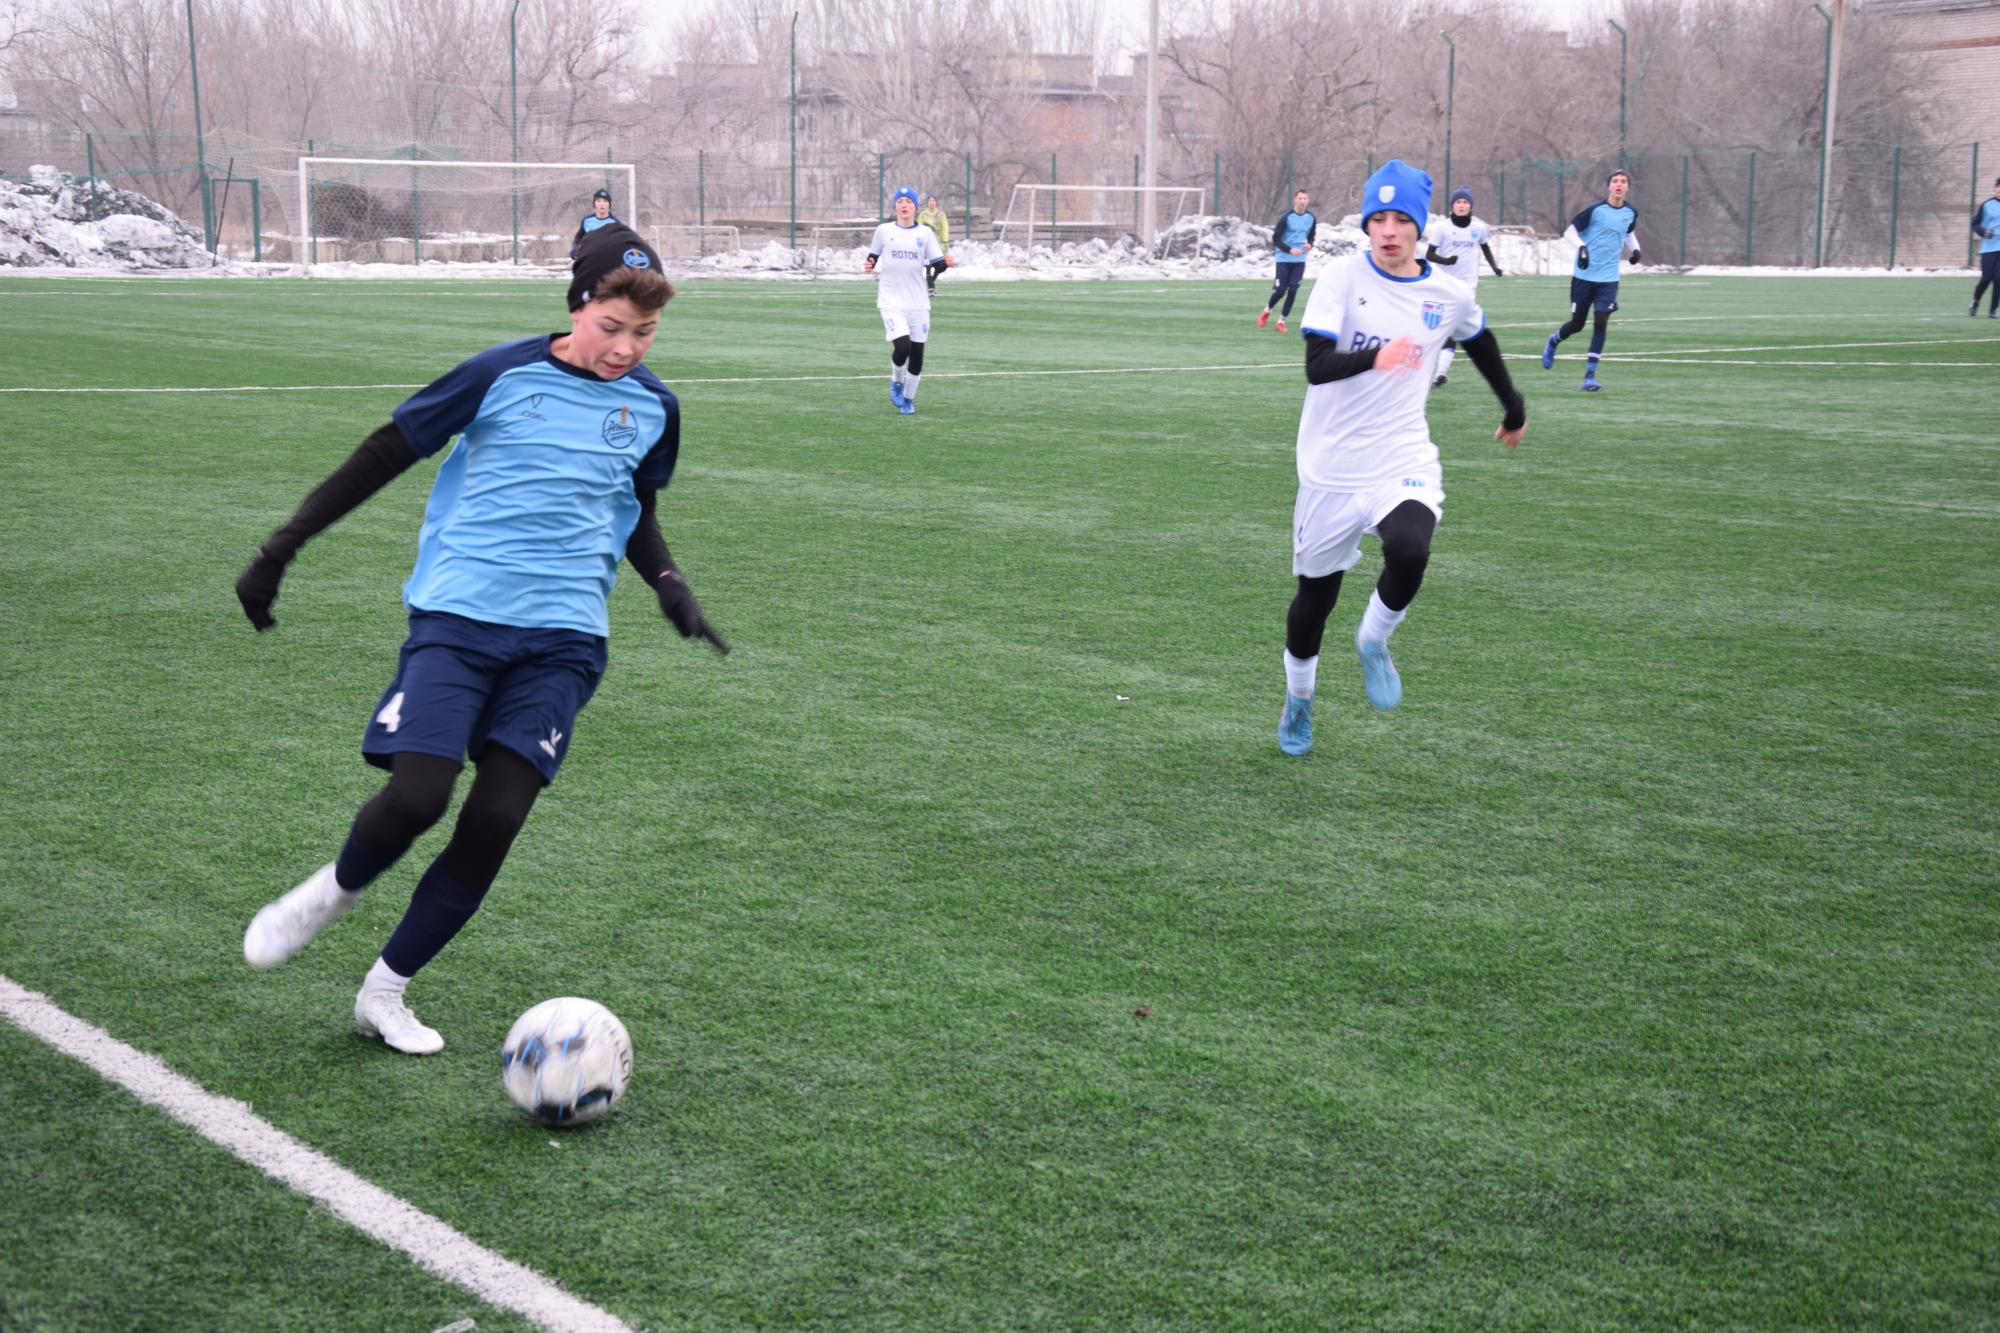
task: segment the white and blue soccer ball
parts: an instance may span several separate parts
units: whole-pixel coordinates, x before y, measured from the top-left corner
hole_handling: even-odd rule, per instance
[[[569,1127],[593,1121],[608,1113],[624,1094],[632,1073],[633,1051],[625,1026],[610,1010],[595,1001],[577,997],[555,997],[531,1007],[513,1025],[504,1041],[501,1059],[502,1084],[511,1100],[536,1120],[553,1127]]]

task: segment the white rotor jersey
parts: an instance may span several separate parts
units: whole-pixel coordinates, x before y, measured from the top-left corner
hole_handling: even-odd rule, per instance
[[[874,272],[878,275],[877,308],[911,311],[928,311],[930,302],[925,272],[929,264],[944,257],[944,252],[931,228],[919,223],[906,228],[894,222],[886,222],[877,227],[868,250],[878,257]]]
[[[1480,247],[1490,242],[1492,230],[1484,220],[1474,215],[1464,227],[1457,226],[1448,215],[1434,215],[1423,239],[1444,258],[1456,260],[1453,264],[1441,267],[1445,274],[1476,287],[1483,258]]]
[[[1442,277],[1443,270],[1426,262],[1419,276],[1402,280],[1382,273],[1366,251],[1331,260],[1316,282],[1304,314],[1302,333],[1332,339],[1343,352],[1375,349],[1402,335],[1420,343],[1424,356],[1420,368],[1397,375],[1371,369],[1336,382],[1308,386],[1296,441],[1300,483],[1340,491],[1359,491],[1438,462],[1438,452],[1430,437],[1425,412],[1439,350],[1447,339],[1467,340],[1484,331],[1486,320],[1469,286]]]

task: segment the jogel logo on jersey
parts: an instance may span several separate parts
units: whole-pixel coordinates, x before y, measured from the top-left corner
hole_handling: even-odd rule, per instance
[[[1426,328],[1435,330],[1440,326],[1445,308],[1443,302],[1435,301],[1425,301],[1422,306],[1422,319]]]
[[[602,434],[606,442],[617,449],[631,448],[639,435],[637,420],[629,408],[622,406],[608,414],[603,423]]]
[[[640,269],[650,268],[650,260],[643,250],[633,247],[626,250],[622,257],[622,262],[625,266]]]

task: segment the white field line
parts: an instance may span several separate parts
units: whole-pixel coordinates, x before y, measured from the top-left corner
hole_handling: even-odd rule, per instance
[[[382,383],[374,384],[111,387],[0,386],[0,394],[90,395],[303,393],[363,391],[413,391],[427,386],[420,383]],[[926,378],[944,379],[1030,378],[1200,373],[1300,369],[1300,360],[1282,362],[1165,366],[931,372]],[[1788,351],[1948,345],[2000,342],[2000,337],[1984,338],[1669,349],[1661,353],[1604,354],[1603,361],[1670,361],[1727,352]],[[671,386],[875,381],[882,378],[880,371],[842,374],[676,378]],[[1904,366],[1918,368],[1988,367],[1992,362],[1918,362],[1731,360],[1689,361],[1694,364],[1775,366]],[[1537,353],[1505,354],[1509,361],[1538,361]]]
[[[156,1058],[119,1041],[0,974],[0,1017],[86,1065],[261,1171],[323,1205],[357,1229],[405,1255],[430,1272],[556,1333],[631,1333],[630,1327],[605,1311],[563,1291],[552,1280],[483,1247],[436,1218],[363,1179],[256,1116],[246,1104],[211,1093]]]

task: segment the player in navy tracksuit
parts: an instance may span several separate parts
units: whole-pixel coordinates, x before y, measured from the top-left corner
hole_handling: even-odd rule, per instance
[[[1620,169],[1608,175],[1605,198],[1584,208],[1572,221],[1562,240],[1578,245],[1571,286],[1570,318],[1547,339],[1540,362],[1544,369],[1552,369],[1559,343],[1581,330],[1587,316],[1595,319],[1582,390],[1593,393],[1601,388],[1595,374],[1605,343],[1610,315],[1618,308],[1620,261],[1628,252],[1633,263],[1641,260],[1635,233],[1636,211],[1625,201],[1631,184],[1627,173]]]
[[[1274,306],[1282,294],[1283,304],[1276,331],[1287,332],[1285,319],[1289,317],[1305,271],[1305,263],[1316,236],[1316,218],[1309,210],[1310,197],[1306,190],[1295,192],[1292,210],[1281,216],[1273,228],[1273,242],[1276,273],[1273,290],[1256,322],[1259,329],[1267,326]]]
[[[1975,289],[1969,313],[1976,317],[1981,296],[1990,291],[1988,318],[2000,318],[2000,179],[1996,179],[1992,195],[1975,209],[1972,222],[1973,232],[1980,240],[1981,277]]]
[[[404,402],[266,541],[235,587],[245,612],[257,630],[269,629],[284,569],[307,541],[424,458],[443,453],[420,532],[415,567],[402,592],[410,623],[393,678],[370,716],[361,747],[365,759],[390,773],[384,787],[360,809],[338,857],[257,913],[245,934],[245,960],[259,969],[282,964],[359,901],[364,887],[393,866],[444,813],[465,758],[479,766],[449,842],[420,878],[407,910],[362,984],[353,1009],[357,1030],[407,1054],[435,1053],[444,1039],[412,1015],[403,997],[408,982],[474,915],[536,798],[566,757],[574,725],[606,668],[607,600],[621,559],[629,560],[679,632],[726,650],[675,567],[659,528],[655,499],[676,468],[681,420],[676,396],[642,364],[672,290],[653,253],[629,228],[611,225],[587,239],[572,272],[570,329],[495,346],[458,366]]]

